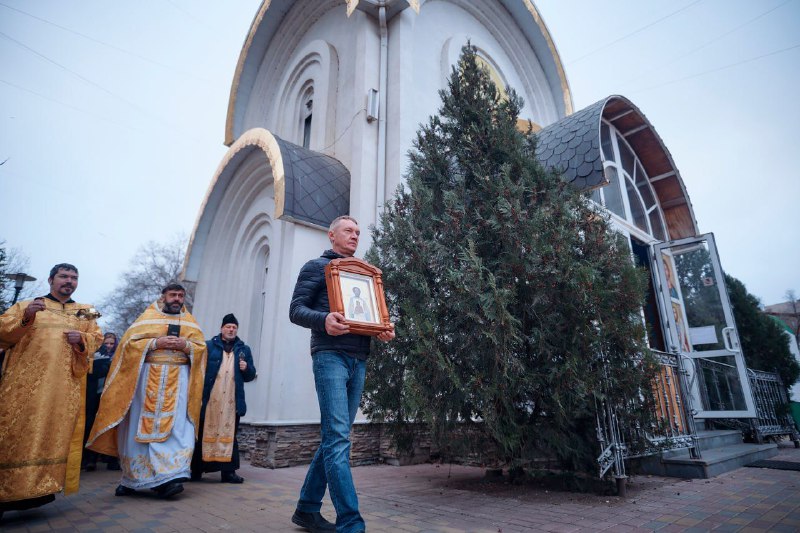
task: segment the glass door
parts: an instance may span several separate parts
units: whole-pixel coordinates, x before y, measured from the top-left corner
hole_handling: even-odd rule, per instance
[[[679,353],[689,374],[689,387],[696,418],[755,418],[756,414],[743,357],[715,244],[712,233],[696,237],[663,243],[653,246],[656,282],[661,294],[661,311],[663,323],[667,325],[666,340],[670,351]]]

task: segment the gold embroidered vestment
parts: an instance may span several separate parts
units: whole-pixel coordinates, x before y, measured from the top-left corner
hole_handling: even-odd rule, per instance
[[[147,379],[147,392],[144,402],[142,417],[131,424],[136,428],[136,441],[143,443],[167,441],[174,421],[178,387],[178,367],[189,364],[188,406],[186,414],[194,426],[196,439],[199,428],[198,421],[202,400],[202,394],[206,363],[206,346],[202,331],[192,315],[185,310],[174,316],[161,311],[158,300],[144,311],[124,334],[111,364],[95,421],[87,441],[87,447],[93,451],[119,457],[117,427],[127,414],[134,396],[142,367],[146,361],[150,365],[140,379]],[[155,349],[157,338],[166,335],[170,324],[180,326],[180,336],[190,341],[190,353],[186,355],[169,350]]]
[[[236,396],[234,372],[234,365],[239,364],[232,352],[223,352],[223,358],[206,407],[205,413],[202,448],[202,457],[205,462],[231,462],[232,458],[235,433],[236,407]]]
[[[3,375],[0,381],[0,501],[15,501],[57,493],[63,489],[67,494],[77,491],[84,431],[86,375],[91,367],[90,356],[102,343],[102,333],[94,320],[81,320],[75,315],[79,309],[90,309],[90,305],[75,303],[64,304],[45,298],[45,310],[40,311],[29,325],[22,326],[23,312],[32,301],[24,301],[16,304],[0,317],[0,345],[11,346],[5,357]],[[78,353],[66,340],[64,332],[75,329],[81,333],[84,350]]]

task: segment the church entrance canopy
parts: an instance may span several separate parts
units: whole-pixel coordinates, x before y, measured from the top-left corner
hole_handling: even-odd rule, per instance
[[[544,166],[561,171],[564,179],[581,189],[596,189],[610,184],[607,168],[610,158],[602,151],[601,126],[604,122],[612,125],[632,148],[642,166],[648,182],[664,215],[668,239],[677,239],[696,236],[698,231],[693,209],[680,174],[662,140],[642,112],[631,102],[622,96],[614,95],[597,102],[542,129],[538,135],[537,157]]]

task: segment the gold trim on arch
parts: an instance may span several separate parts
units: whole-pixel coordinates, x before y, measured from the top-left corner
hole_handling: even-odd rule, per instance
[[[531,0],[523,0],[528,10],[531,14],[545,39],[547,43],[555,63],[560,81],[564,103],[565,115],[570,115],[574,112],[571,93],[569,87],[563,65],[553,40],[547,28],[538,11]]]
[[[266,12],[269,8],[272,0],[264,0],[250,27],[247,37],[240,53],[230,91],[228,108],[226,118],[225,136],[224,145],[230,146],[234,143],[233,131],[234,109],[235,111],[238,90],[246,59],[248,55],[257,31],[260,26]]]
[[[255,146],[261,149],[265,154],[269,162],[273,178],[274,196],[274,209],[273,219],[278,219],[283,216],[285,201],[285,181],[284,164],[282,158],[281,151],[276,139],[271,132],[263,128],[254,128],[245,132],[229,148],[216,170],[199,210],[199,213],[192,231],[181,274],[181,279],[185,278],[191,257],[197,232],[204,217],[208,203],[217,185],[218,180],[226,168],[237,154],[242,150],[248,147]]]
[[[347,16],[349,17],[357,7],[360,0],[345,0],[347,7]],[[420,5],[419,0],[406,0],[407,3],[418,15],[420,10]]]

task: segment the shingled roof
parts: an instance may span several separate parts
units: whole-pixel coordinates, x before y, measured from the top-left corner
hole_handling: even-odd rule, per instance
[[[219,165],[202,205],[190,242],[182,279],[197,280],[200,267],[212,226],[219,221],[217,217],[226,195],[230,195],[231,202],[240,201],[239,188],[245,187],[249,194],[258,192],[253,187],[267,187],[272,182],[274,189],[274,213],[263,213],[268,220],[282,219],[327,229],[333,219],[340,215],[349,214],[350,174],[346,167],[336,159],[321,153],[309,150],[279,138],[264,128],[253,128],[244,134],[232,145]],[[259,161],[257,170],[242,167],[256,153],[264,154],[265,162]]]
[[[284,189],[283,212],[279,214],[280,218],[304,222],[327,228],[334,218],[349,213],[350,181],[350,173],[342,163],[330,156],[304,148],[274,136],[280,149],[285,183]]]
[[[591,105],[544,128],[537,134],[538,138],[536,157],[545,167],[562,173],[563,178],[581,190],[597,188],[609,184],[604,174],[600,135],[601,120],[606,120],[615,127],[633,149],[647,174],[665,218],[670,240],[695,236],[699,233],[691,204],[682,179],[665,145],[643,113],[627,97],[612,95]]]
[[[545,167],[562,173],[564,179],[581,189],[591,189],[608,183],[603,173],[603,163],[600,147],[600,124],[606,100],[602,100],[586,108],[564,118],[544,128],[539,132],[536,156]]]

